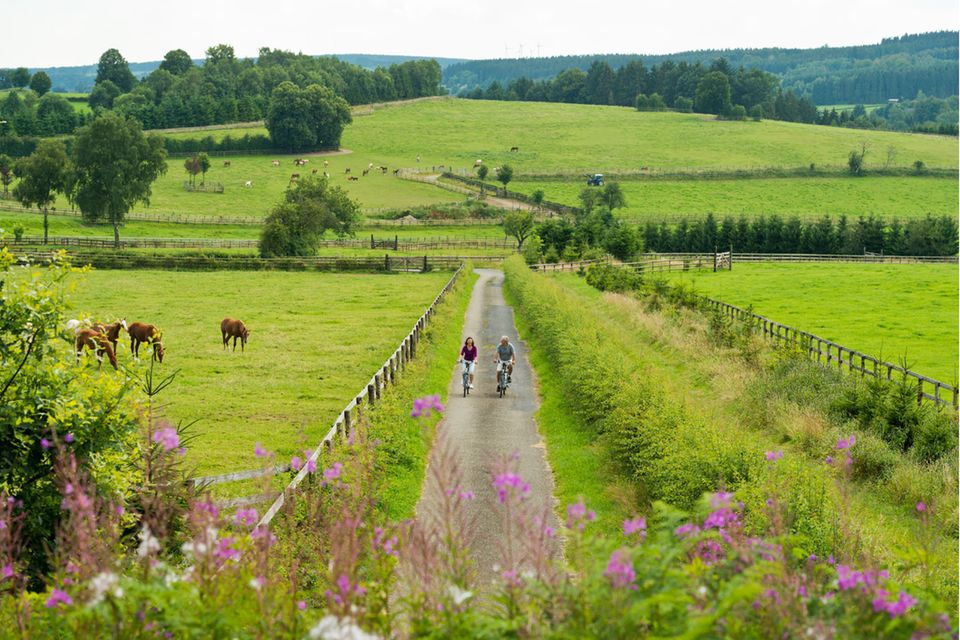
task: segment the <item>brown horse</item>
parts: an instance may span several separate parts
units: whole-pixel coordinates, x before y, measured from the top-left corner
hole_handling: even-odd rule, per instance
[[[118,320],[109,324],[97,323],[93,323],[92,328],[106,337],[112,345],[114,352],[116,352],[119,337],[122,330],[127,328],[125,320]]]
[[[154,349],[153,358],[162,364],[165,351],[160,339],[161,333],[159,329],[153,325],[137,322],[129,324],[127,331],[131,339],[131,351],[134,357],[138,358],[140,344],[145,343],[152,344]]]
[[[115,353],[107,336],[94,329],[88,328],[83,328],[76,331],[75,345],[78,363],[85,346],[93,351],[98,361],[98,369],[102,367],[103,354],[106,353],[112,366],[116,370],[118,367]]]
[[[242,321],[230,318],[225,318],[220,325],[224,350],[226,349],[230,338],[233,337],[233,352],[235,349],[238,338],[241,340],[241,347],[242,353],[249,338],[250,332]]]

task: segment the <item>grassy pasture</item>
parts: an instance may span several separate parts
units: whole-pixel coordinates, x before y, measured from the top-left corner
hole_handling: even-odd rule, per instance
[[[752,217],[759,214],[798,215],[802,217],[818,217],[824,214],[853,216],[873,214],[887,218],[898,217],[902,219],[928,215],[957,215],[958,183],[957,179],[894,177],[867,177],[859,178],[832,177],[828,178],[758,178],[731,180],[619,180],[628,204],[617,213],[628,219],[659,221],[665,216],[689,215],[691,219],[702,217],[706,211],[722,215],[738,216],[742,213]],[[524,181],[511,182],[510,189],[528,194],[542,188],[547,199],[578,207],[580,193],[586,186],[584,181]]]
[[[894,363],[904,358],[912,370],[947,383],[955,383],[958,376],[958,274],[955,265],[807,264],[736,264],[731,272],[702,272],[670,273],[671,280],[689,283],[699,293],[742,307],[752,306],[754,312]]]
[[[121,238],[149,237],[165,238],[257,239],[260,233],[260,225],[218,225],[163,223],[130,220],[121,228]],[[500,240],[504,238],[503,228],[498,225],[390,226],[360,227],[354,238],[369,240],[371,233],[378,239],[391,239],[396,236],[402,239],[451,239]],[[54,236],[85,236],[112,239],[113,230],[110,225],[86,225],[76,216],[49,216],[49,235]],[[42,235],[43,225],[42,215],[34,211],[15,212],[0,209],[0,227],[10,236],[14,226],[19,224],[24,227],[25,235],[34,236]]]
[[[257,467],[252,454],[255,441],[276,452],[282,462],[301,450],[301,433],[314,446],[342,408],[393,351],[451,274],[447,273],[382,275],[230,272],[200,273],[145,271],[94,271],[84,276],[71,298],[74,311],[98,318],[122,317],[157,324],[163,331],[167,355],[160,371],[167,373],[179,370],[177,381],[162,397],[170,420],[202,419],[193,429],[198,436],[187,456],[203,475]],[[224,316],[241,317],[252,331],[246,353],[223,352],[218,325]],[[130,363],[129,342],[125,339],[119,348],[121,362]]]

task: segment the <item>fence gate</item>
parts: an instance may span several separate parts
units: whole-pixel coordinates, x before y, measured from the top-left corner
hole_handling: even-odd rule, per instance
[[[715,251],[714,258],[714,272],[723,269],[732,270],[732,251],[725,251],[727,252],[717,253]]]

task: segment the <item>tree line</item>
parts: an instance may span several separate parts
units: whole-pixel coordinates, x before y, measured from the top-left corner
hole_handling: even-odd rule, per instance
[[[688,51],[663,55],[584,55],[468,61],[449,65],[444,69],[443,83],[453,93],[469,92],[478,87],[487,87],[496,80],[503,88],[517,78],[524,77],[537,81],[554,78],[564,71],[575,68],[585,71],[596,61],[605,62],[615,70],[637,60],[649,66],[670,63],[706,64],[719,57],[725,57],[733,67],[756,68],[777,75],[785,90],[791,90],[819,105],[885,102],[889,98],[913,97],[921,90],[927,95],[946,97],[958,93],[958,35],[955,30],[884,38],[879,44],[808,49],[767,48]]]
[[[751,219],[741,215],[738,219],[728,216],[719,221],[712,213],[690,221],[685,218],[676,223],[648,222],[643,226],[642,235],[646,252],[711,252],[717,249],[722,251],[732,247],[735,252],[750,253],[823,254],[861,254],[867,252],[891,255],[946,256],[956,255],[958,251],[958,226],[955,218],[947,216],[916,218],[905,221],[882,219],[872,215],[853,220],[844,215],[834,218],[827,214],[815,221],[803,221],[797,215],[785,218],[778,215],[762,216]]]
[[[168,51],[159,67],[140,81],[134,76],[128,63],[116,48],[105,51],[98,62],[96,83],[87,101],[94,114],[86,118],[63,108],[71,106],[60,96],[38,91],[13,91],[0,105],[0,119],[8,122],[7,135],[30,136],[69,133],[105,109],[138,120],[145,129],[210,125],[263,119],[267,116],[274,89],[288,82],[303,90],[312,85],[325,87],[351,104],[390,101],[436,95],[441,92],[439,64],[433,60],[414,60],[370,71],[331,57],[317,57],[266,48],[261,49],[257,59],[238,59],[232,46],[220,44],[208,49],[203,65],[196,65],[185,51],[178,49]],[[25,69],[0,72],[6,84],[24,88],[33,81],[23,82],[23,75],[31,76]],[[37,72],[33,77],[46,76],[45,72]]]
[[[839,109],[834,108],[821,110],[817,119],[817,124],[866,129],[884,129],[958,136],[958,122],[960,114],[957,95],[946,98],[928,97],[921,92],[915,99],[890,102],[875,110],[868,112],[864,105],[859,104],[850,109]]]
[[[594,61],[587,71],[569,67],[554,78],[536,81],[524,76],[514,79],[505,86],[494,80],[486,89],[478,88],[461,95],[470,99],[512,100],[631,106],[644,110],[670,109],[727,115],[742,112],[753,116],[800,122],[815,122],[817,115],[816,107],[808,100],[788,91],[782,91],[776,76],[758,69],[735,68],[724,58],[719,58],[708,64],[666,61],[648,68],[643,62],[636,60],[627,63],[615,70],[605,61]]]

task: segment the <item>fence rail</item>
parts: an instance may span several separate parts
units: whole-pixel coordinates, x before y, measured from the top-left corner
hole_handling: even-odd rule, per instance
[[[960,389],[956,386],[947,384],[894,364],[884,361],[810,333],[777,322],[728,303],[704,297],[706,303],[728,317],[751,324],[755,330],[766,338],[779,343],[796,345],[820,363],[828,367],[836,366],[840,370],[846,369],[850,372],[893,380],[895,374],[901,376],[904,382],[911,381],[916,385],[917,402],[933,401],[938,406],[952,406],[956,411],[960,403]]]

